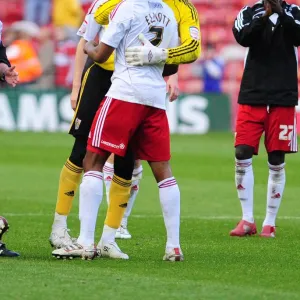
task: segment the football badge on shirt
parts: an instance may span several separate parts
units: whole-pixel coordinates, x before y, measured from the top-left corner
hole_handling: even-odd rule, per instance
[[[78,130],[80,126],[81,122],[81,120],[77,118],[75,120],[75,130]]]
[[[198,40],[199,42],[200,38],[200,32],[198,28],[194,26],[192,26],[189,28],[190,34],[190,35],[194,40]]]

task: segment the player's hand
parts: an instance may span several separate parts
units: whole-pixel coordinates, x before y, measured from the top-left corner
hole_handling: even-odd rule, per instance
[[[146,39],[143,34],[139,34],[139,39],[143,46],[140,46],[130,47],[125,50],[125,54],[126,62],[130,65],[134,66],[153,65],[157,64],[164,63],[167,58],[167,50],[165,49],[159,48],[152,45],[149,40]]]
[[[267,17],[271,16],[273,12],[272,13],[272,8],[269,2],[265,1],[264,4],[265,12],[264,16],[268,16]]]
[[[87,54],[93,50],[98,44],[94,41],[90,41],[86,43],[85,42],[84,49],[84,53]]]
[[[71,94],[71,108],[75,111],[76,109],[78,96],[79,94],[80,86],[76,87],[73,85],[72,91]]]
[[[13,66],[9,68],[4,72],[5,76],[5,80],[7,83],[13,87],[15,87],[19,81],[19,77],[18,72],[15,71],[15,66]]]
[[[271,7],[273,13],[275,13],[279,14],[279,15],[283,13],[283,10],[281,5],[281,1],[279,0],[266,0],[266,3],[270,3],[269,4]]]
[[[178,74],[175,74],[170,76],[167,82],[167,93],[169,94],[169,98],[170,102],[172,102],[178,98],[179,94],[178,76]]]

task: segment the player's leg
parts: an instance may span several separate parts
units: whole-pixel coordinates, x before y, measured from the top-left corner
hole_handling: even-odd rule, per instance
[[[0,216],[0,257],[18,257],[19,255],[18,253],[10,250],[6,248],[6,245],[2,242],[2,238],[6,231],[7,232],[9,228],[9,225],[6,219],[5,218]]]
[[[175,261],[179,261],[183,260],[183,255],[180,246],[180,192],[176,180],[173,176],[170,165],[168,161],[163,161],[161,162],[148,162],[151,168],[158,185],[159,191],[159,197],[164,219],[165,226],[167,234],[167,239],[164,260]]]
[[[83,159],[86,153],[86,149],[87,143],[86,137],[76,137],[74,145],[71,154],[61,171],[59,182],[57,201],[54,220],[52,227],[52,231],[50,237],[50,242],[53,247],[58,248],[65,247],[72,244],[73,242],[68,232],[67,223],[67,218],[70,212],[75,195],[80,182],[83,169]]]
[[[84,166],[84,173],[81,185],[80,184],[79,201],[80,234],[76,242],[69,246],[56,250],[52,252],[53,256],[60,258],[68,258],[81,257],[85,259],[93,259],[96,255],[96,250],[94,244],[94,237],[98,212],[103,196],[103,174],[102,172],[104,164],[110,153],[103,152],[93,152],[88,150],[84,159],[83,168]]]
[[[83,159],[85,155],[88,136],[95,115],[103,98],[106,94],[111,84],[110,77],[111,79],[112,72],[103,69],[92,61],[88,60],[82,77],[82,85],[79,93],[77,106],[69,133],[75,137],[75,141],[72,152],[69,158],[62,169],[59,184],[55,218],[52,233],[50,237],[50,243],[57,248],[64,247],[71,244],[73,239],[70,238],[67,228],[67,217],[71,209],[74,197],[77,189],[79,185],[82,172]],[[99,80],[101,80],[101,84],[99,86]]]
[[[111,122],[106,122],[106,117],[109,112],[109,107],[111,100],[106,98],[104,102],[101,105],[96,114],[92,125],[87,148],[87,152],[83,161],[84,174],[82,182],[80,186],[79,201],[80,234],[77,242],[72,244],[71,246],[56,250],[52,252],[53,256],[60,258],[61,257],[66,257],[71,258],[80,256],[89,259],[93,259],[96,254],[96,250],[94,246],[94,236],[98,212],[103,196],[103,166],[110,153],[99,148],[103,135],[101,134],[107,130],[106,125]]]
[[[117,231],[120,226],[122,219],[127,207],[130,197],[130,193],[132,182],[132,174],[134,167],[134,157],[133,152],[129,147],[124,157],[115,154],[114,163],[114,173],[110,188],[108,209],[101,239],[97,246],[98,251],[100,256],[105,257],[115,258],[128,259],[128,255],[123,253],[119,248],[115,242],[115,239]]]
[[[236,235],[238,236],[248,234],[256,234],[256,228],[254,223],[253,210],[253,200],[254,178],[253,170],[252,165],[252,157],[254,152],[254,148],[250,146],[246,145],[237,145],[235,151],[235,183],[237,191],[238,197],[240,201],[242,212],[242,219],[234,230],[231,231],[230,235],[234,236]]]
[[[77,242],[70,247],[53,251],[53,255],[57,257],[74,257],[81,256],[84,258],[92,259],[95,253],[94,244],[94,235],[98,209],[102,200],[103,194],[103,168],[104,164],[111,152],[124,157],[129,146],[128,143],[132,134],[143,116],[139,110],[143,110],[144,106],[125,102],[106,97],[97,112],[92,125],[88,141],[87,152],[83,165],[85,174],[80,189],[80,203],[79,207],[80,229],[80,235]],[[124,196],[124,190],[130,190],[131,180],[123,179],[114,174],[111,188],[111,192],[104,234],[105,238],[120,226],[121,221],[128,199],[123,202]],[[105,239],[101,245],[104,252],[108,252],[107,256],[128,259],[127,255],[121,252],[116,243],[106,243]],[[136,112],[139,117],[134,119]],[[130,179],[132,175],[132,168],[130,171]],[[118,175],[118,169],[116,164],[116,170]],[[115,233],[114,231],[112,239],[114,239]]]
[[[285,153],[293,153],[297,152],[297,140],[295,107],[270,107],[267,124],[266,123],[265,142],[268,154],[268,160],[269,172],[267,192],[267,201],[266,216],[263,225],[261,236],[266,237],[275,237],[275,223],[277,215],[281,202],[284,190],[286,180],[285,173]]]
[[[139,192],[139,187],[140,181],[142,177],[143,168],[140,160],[136,160],[135,162],[134,169],[132,175],[132,181],[130,193],[130,196],[127,207],[122,220],[121,225],[117,232],[116,237],[116,238],[125,239],[129,239],[131,238],[131,234],[128,230],[128,219],[131,214],[135,201]]]
[[[111,154],[110,156],[105,163],[104,167],[103,168],[104,181],[106,190],[106,198],[108,204],[109,202],[109,192],[112,180],[114,173],[114,154]]]
[[[164,221],[167,234],[167,241],[165,249],[165,254],[163,259],[169,261],[179,261],[183,260],[183,255],[181,251],[179,238],[180,224],[180,192],[176,180],[173,176],[169,162],[171,156],[170,151],[170,133],[167,116],[165,111],[157,108],[148,108],[148,114],[138,132],[136,150],[137,148],[137,158],[148,161],[158,185],[160,202],[163,214]]]
[[[275,237],[275,222],[280,205],[284,190],[286,178],[285,175],[285,152],[281,151],[275,151],[268,153],[268,159],[269,173],[267,191],[267,202],[266,215],[265,219],[263,223],[263,228],[261,236],[268,237]]]
[[[134,169],[132,175],[132,184],[130,194],[130,198],[128,202],[126,210],[123,217],[121,225],[118,229],[116,233],[116,238],[123,239],[130,239],[131,235],[127,228],[128,223],[128,219],[130,215],[137,196],[139,191],[139,183],[142,177],[143,168],[139,159],[135,161]],[[114,155],[111,155],[106,162],[103,169],[105,186],[106,186],[106,197],[108,202],[109,197],[109,193],[110,187],[114,172]]]
[[[266,107],[255,107],[247,105],[239,105],[236,129],[235,154],[235,183],[242,210],[242,219],[234,229],[230,233],[231,236],[242,236],[256,234],[256,226],[254,222],[253,211],[253,201],[254,179],[252,164],[252,158],[254,154],[258,154],[259,141],[264,129],[264,119],[266,115]]]
[[[102,201],[103,195],[103,167],[105,162],[109,155],[110,154],[103,151],[97,153],[88,151],[84,160],[84,174],[82,182],[80,186],[79,212],[80,226],[80,234],[78,238],[78,244],[89,249],[90,248],[94,248],[94,239],[97,217],[99,208]]]
[[[101,137],[101,149],[115,153],[114,164],[114,174],[109,193],[109,205],[105,222],[103,233],[97,248],[100,256],[115,258],[128,259],[128,255],[121,252],[115,242],[115,237],[117,229],[119,228],[129,200],[132,180],[132,175],[134,167],[134,153],[132,145],[130,142],[133,140],[133,136],[143,120],[146,117],[147,109],[142,105],[112,99],[112,114],[111,116],[113,121],[111,125],[113,129],[107,131],[106,136]],[[123,114],[125,110],[127,114]]]

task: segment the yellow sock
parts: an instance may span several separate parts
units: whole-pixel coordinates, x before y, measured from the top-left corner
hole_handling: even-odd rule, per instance
[[[131,180],[126,180],[114,175],[112,180],[110,189],[109,194],[109,205],[106,217],[105,224],[110,227],[117,229],[120,225],[127,206],[128,201],[130,196],[131,186]]]
[[[56,213],[63,215],[69,215],[70,211],[72,207],[72,203],[77,189],[79,185],[83,169],[78,167],[72,163],[68,159],[63,168],[60,175],[58,195],[57,200],[56,209]]]

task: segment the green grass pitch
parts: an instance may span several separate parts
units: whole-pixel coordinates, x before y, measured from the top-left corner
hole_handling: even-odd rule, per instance
[[[182,200],[181,244],[186,260],[182,263],[162,262],[165,242],[165,231],[161,214],[157,188],[148,166],[144,164],[144,174],[139,195],[129,223],[129,228],[133,236],[132,240],[119,242],[120,247],[131,256],[129,261],[116,261],[105,259],[90,261],[75,260],[71,261],[57,260],[51,256],[51,248],[48,242],[55,204],[59,172],[71,149],[73,139],[65,134],[0,133],[0,214],[9,220],[12,230],[4,237],[9,247],[20,252],[22,256],[17,259],[0,259],[0,299],[105,299],[122,300],[139,299],[143,300],[176,299],[300,299],[300,238],[299,234],[300,218],[300,187],[299,183],[300,155],[287,156],[287,184],[279,215],[276,239],[248,238],[231,238],[228,234],[240,217],[240,207],[234,184],[233,135],[215,133],[204,136],[172,136],[172,166],[181,190]],[[266,199],[267,165],[263,147],[260,156],[254,160],[255,182],[255,208],[256,220],[259,231],[265,213]],[[78,200],[76,197],[69,223],[72,235],[76,236],[79,232],[78,211]],[[104,198],[98,220],[97,239],[100,237],[106,206]]]

